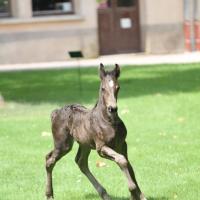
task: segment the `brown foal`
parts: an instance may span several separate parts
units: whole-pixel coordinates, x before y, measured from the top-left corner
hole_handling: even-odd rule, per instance
[[[46,168],[47,176],[46,195],[47,199],[53,198],[52,172],[56,162],[69,152],[72,148],[74,140],[78,142],[79,148],[75,160],[81,171],[89,180],[103,200],[110,200],[110,198],[103,186],[98,182],[89,169],[88,164],[88,159],[91,149],[96,149],[99,155],[104,158],[112,160],[118,164],[128,181],[128,186],[131,196],[131,200],[145,200],[145,198],[139,187],[132,167],[128,159],[127,150],[127,145],[125,140],[127,133],[126,127],[123,122],[119,117],[117,111],[117,98],[119,89],[120,89],[118,81],[120,74],[120,68],[116,63],[114,70],[110,71],[105,71],[103,64],[100,64],[100,77],[101,81],[99,93],[99,98],[94,108],[90,110],[78,104],[67,105],[60,109],[54,110],[51,115],[53,139],[54,139],[54,148],[46,157]]]

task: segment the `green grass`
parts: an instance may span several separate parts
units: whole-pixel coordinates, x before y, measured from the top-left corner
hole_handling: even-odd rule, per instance
[[[188,65],[162,65],[138,67],[124,66],[120,78],[121,88],[119,99],[119,114],[126,124],[128,131],[127,141],[130,160],[134,167],[139,184],[149,200],[166,200],[170,199],[191,200],[200,200],[200,105],[200,64],[190,64]],[[79,102],[90,107],[95,104],[98,94],[99,81],[96,68],[81,69],[81,83],[82,91],[80,92],[78,73],[77,69],[39,71],[0,73],[0,92],[5,99],[6,104],[0,106],[0,200],[44,200],[45,181],[46,177],[44,165],[44,156],[52,149],[53,145],[51,136],[42,136],[50,132],[50,122],[49,115],[54,108],[73,102]],[[87,179],[81,174],[74,161],[78,145],[74,145],[73,150],[56,165],[54,172],[54,191],[56,200],[98,200],[99,198]],[[96,161],[101,160],[93,150],[89,160],[91,170],[105,187],[114,200],[128,200],[129,195],[125,178],[116,165],[112,161],[103,160],[108,166],[100,168],[96,168]]]

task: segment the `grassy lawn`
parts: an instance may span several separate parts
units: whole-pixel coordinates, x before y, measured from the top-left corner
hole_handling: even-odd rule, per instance
[[[130,160],[134,167],[139,184],[149,200],[166,200],[170,199],[191,200],[200,200],[200,97],[200,64],[191,64],[189,65],[162,65],[138,67],[123,67],[120,80],[121,88],[119,99],[119,114],[126,124],[128,131],[127,141]],[[50,114],[53,109],[68,103],[79,102],[90,107],[95,104],[98,94],[99,81],[96,68],[81,69],[81,87],[79,86],[78,69],[39,71],[0,73],[0,92],[7,103],[0,106],[0,200],[40,200],[44,199],[45,182],[46,178],[44,163],[44,157],[53,147],[52,139],[50,133]],[[73,150],[56,165],[54,172],[54,191],[56,200],[98,200],[99,198],[87,179],[81,174],[74,161],[78,145],[74,145]],[[91,170],[107,190],[114,200],[128,200],[129,195],[125,179],[119,168],[113,163],[98,157],[96,152],[92,152],[89,161]],[[105,167],[98,168],[95,163],[100,160],[106,163]]]

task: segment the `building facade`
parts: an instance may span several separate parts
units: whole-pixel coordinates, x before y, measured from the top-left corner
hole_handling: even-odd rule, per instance
[[[68,51],[82,51],[85,58],[92,58],[102,54],[122,53],[133,52],[160,53],[172,53],[185,51],[184,28],[184,0],[108,0],[50,0],[0,0],[0,64],[57,61],[64,61],[69,59]]]

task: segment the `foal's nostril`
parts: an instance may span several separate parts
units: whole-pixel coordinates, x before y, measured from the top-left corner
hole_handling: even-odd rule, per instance
[[[110,112],[112,112],[112,107],[110,105],[108,108],[109,113]]]
[[[117,107],[115,107],[109,106],[108,109],[109,112],[112,113],[117,112]]]

